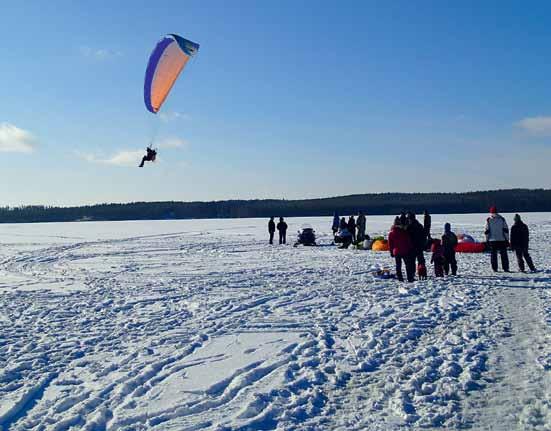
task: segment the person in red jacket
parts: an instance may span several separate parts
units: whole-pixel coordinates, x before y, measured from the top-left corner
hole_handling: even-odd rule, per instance
[[[407,225],[405,221],[405,217],[397,217],[392,227],[388,237],[390,255],[395,258],[397,279],[403,282],[402,261],[404,262],[406,270],[407,282],[414,282],[415,268],[415,258],[413,254],[414,249],[412,240],[407,230]]]

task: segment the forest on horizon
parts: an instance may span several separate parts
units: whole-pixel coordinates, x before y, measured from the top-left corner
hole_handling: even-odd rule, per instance
[[[497,205],[499,212],[536,212],[551,211],[551,190],[541,189],[509,189],[502,190],[455,193],[390,193],[362,194],[315,199],[287,200],[282,199],[244,200],[231,200],[207,202],[183,202],[175,201],[153,202],[113,203],[67,207],[35,205],[0,208],[0,223],[56,222],[179,219],[224,218],[324,216],[332,215],[335,211],[342,215],[357,214],[360,210],[372,215],[382,215],[397,214],[403,211],[413,211],[419,214],[426,209],[431,213],[486,213],[491,205]]]

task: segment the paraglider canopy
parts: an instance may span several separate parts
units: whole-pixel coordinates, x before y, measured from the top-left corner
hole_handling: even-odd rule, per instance
[[[157,113],[166,99],[178,77],[187,64],[188,60],[198,52],[199,44],[193,42],[183,38],[175,34],[169,34],[158,42],[150,56],[146,70],[144,86],[144,101],[147,110],[153,113]]]

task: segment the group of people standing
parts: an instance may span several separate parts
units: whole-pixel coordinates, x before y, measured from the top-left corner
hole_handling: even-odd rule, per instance
[[[456,247],[458,243],[458,236],[452,231],[450,223],[444,223],[444,234],[439,238],[431,238],[432,219],[428,211],[424,211],[422,225],[417,219],[415,213],[410,211],[399,215],[395,219],[388,236],[388,243],[390,255],[395,260],[397,280],[404,281],[402,268],[405,267],[406,279],[410,282],[414,281],[416,272],[420,278],[427,278],[426,262],[424,254],[427,250],[432,252],[431,262],[434,266],[434,274],[438,277],[457,274],[458,266],[456,255]],[[498,271],[498,255],[500,256],[503,271],[509,272],[509,260],[507,251],[509,247],[515,252],[520,272],[525,272],[525,261],[531,271],[537,271],[529,253],[529,231],[527,225],[523,223],[519,214],[514,215],[514,223],[510,231],[505,218],[498,213],[496,207],[492,206],[485,225],[486,244],[491,254],[491,266],[494,271]],[[361,210],[356,217],[340,218],[336,212],[333,217],[332,230],[336,242],[341,242],[344,249],[353,243],[359,243],[370,237],[366,234],[366,216]],[[271,216],[268,226],[270,244],[273,244],[276,228],[279,233],[279,244],[286,244],[286,234],[288,226],[283,217],[279,218],[277,225]]]
[[[340,218],[337,212],[334,214],[332,226],[332,230],[334,238],[338,236],[343,248],[347,248],[350,244],[362,241],[366,238],[366,218],[364,212],[360,211],[355,219],[352,214],[347,221],[345,217]]]
[[[406,277],[409,282],[414,281],[417,261],[417,273],[420,278],[426,277],[426,269],[424,255],[424,251],[430,248],[432,252],[431,262],[434,266],[435,277],[441,277],[450,273],[456,276],[458,267],[455,250],[458,243],[457,235],[452,231],[450,223],[444,223],[444,233],[440,239],[431,239],[431,216],[425,210],[423,227],[416,219],[414,213],[402,214],[396,218],[388,237],[390,254],[395,259],[397,279],[403,281],[402,262],[406,269]],[[509,272],[508,248],[510,247],[516,254],[519,270],[525,272],[525,261],[531,271],[535,273],[536,269],[529,252],[529,231],[527,225],[523,223],[519,214],[514,215],[514,223],[509,234],[509,230],[505,218],[498,213],[496,206],[491,206],[490,215],[486,221],[484,233],[486,238],[486,243],[491,255],[491,267],[494,272],[498,272],[498,253],[501,259],[502,268],[504,272]]]
[[[520,214],[515,214],[514,221],[509,234],[509,229],[505,218],[498,213],[496,206],[490,207],[490,215],[487,219],[485,226],[485,236],[491,252],[491,265],[494,272],[498,271],[498,253],[500,256],[503,271],[509,272],[509,260],[507,250],[509,246],[515,253],[520,272],[525,272],[525,260],[531,272],[535,272],[537,270],[529,253],[529,231],[527,226],[521,219]]]
[[[389,254],[395,259],[397,280],[404,281],[402,267],[405,266],[407,281],[412,282],[415,278],[416,268],[420,278],[427,278],[426,263],[424,253],[429,247],[433,246],[433,254],[431,261],[435,268],[435,275],[439,276],[449,272],[451,266],[453,276],[457,271],[457,262],[455,258],[455,246],[457,242],[457,238],[451,230],[451,226],[447,224],[448,230],[444,235],[441,240],[437,239],[433,240],[430,235],[431,225],[431,218],[429,213],[425,211],[423,224],[419,223],[414,212],[403,213],[396,217],[388,236]]]
[[[283,217],[279,217],[279,221],[276,226],[276,224],[273,217],[271,217],[268,223],[269,240],[269,244],[273,244],[274,237],[276,228],[279,234],[279,244],[286,244],[286,234],[288,227],[287,223],[285,222]]]

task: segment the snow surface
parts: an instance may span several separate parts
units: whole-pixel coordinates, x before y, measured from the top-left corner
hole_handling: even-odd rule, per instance
[[[491,273],[488,255],[459,255],[460,276],[416,282],[411,285],[375,279],[369,269],[375,265],[392,266],[388,253],[338,249],[330,245],[330,218],[288,219],[290,243],[296,230],[306,222],[315,227],[322,247],[268,246],[265,220],[254,219],[0,225],[0,430],[351,430],[440,429],[551,430],[551,270],[551,214],[525,214],[532,233],[532,256],[541,273]],[[481,240],[485,215],[433,216],[433,227],[451,221],[456,232],[467,232]],[[368,233],[387,233],[392,217],[368,217]],[[511,268],[517,269],[511,253]]]

